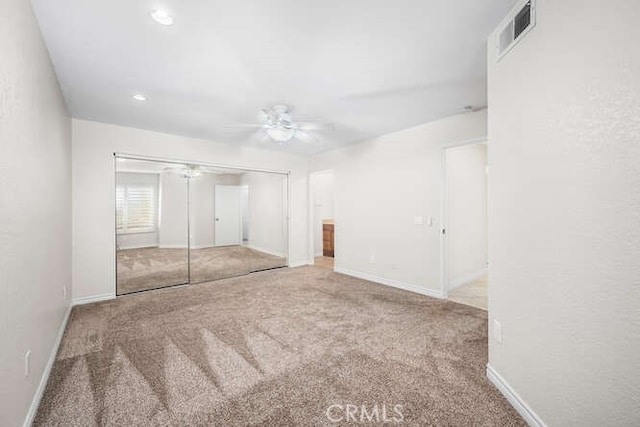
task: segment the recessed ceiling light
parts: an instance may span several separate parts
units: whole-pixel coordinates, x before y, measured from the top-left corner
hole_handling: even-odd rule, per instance
[[[136,94],[132,95],[132,97],[134,100],[141,101],[146,101],[147,99],[147,97],[145,95],[141,94]]]
[[[173,19],[168,13],[166,10],[158,9],[154,9],[151,13],[151,17],[157,22],[163,25],[168,26],[172,25],[173,23]]]

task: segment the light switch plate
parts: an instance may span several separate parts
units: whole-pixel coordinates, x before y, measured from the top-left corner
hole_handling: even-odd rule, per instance
[[[424,223],[424,217],[422,216],[415,216],[414,219],[414,224],[417,225],[423,225]]]
[[[25,377],[29,377],[30,373],[30,366],[31,350],[28,350],[25,355],[24,360],[24,375]]]

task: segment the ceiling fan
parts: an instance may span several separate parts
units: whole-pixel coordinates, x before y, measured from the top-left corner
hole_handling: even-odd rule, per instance
[[[224,126],[227,128],[262,128],[271,139],[279,143],[285,143],[295,138],[304,142],[314,141],[318,140],[314,136],[310,135],[307,131],[327,129],[332,129],[334,125],[330,123],[310,122],[294,122],[289,111],[289,106],[282,104],[278,104],[268,108],[261,110],[260,119],[261,123],[250,123],[230,125]]]

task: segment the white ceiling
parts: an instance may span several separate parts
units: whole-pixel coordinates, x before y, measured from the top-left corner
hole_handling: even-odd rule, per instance
[[[291,141],[289,150],[303,154],[313,153],[459,113],[465,105],[480,106],[486,105],[486,37],[509,10],[513,0],[238,0],[100,0],[33,0],[34,8],[70,110],[73,117],[226,142],[282,149],[254,129],[228,129],[223,126],[241,122],[256,122],[259,110],[277,103],[290,104],[294,120],[333,122],[335,129],[312,132],[317,142]],[[175,20],[170,28],[158,24],[148,15],[153,8],[166,8]],[[137,92],[149,96],[146,102],[134,101],[130,96]]]

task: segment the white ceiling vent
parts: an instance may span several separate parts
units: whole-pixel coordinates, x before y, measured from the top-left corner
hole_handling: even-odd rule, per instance
[[[519,1],[506,18],[504,19],[499,28],[500,30],[496,41],[498,56],[498,61],[507,53],[535,26],[535,0],[525,0]]]

